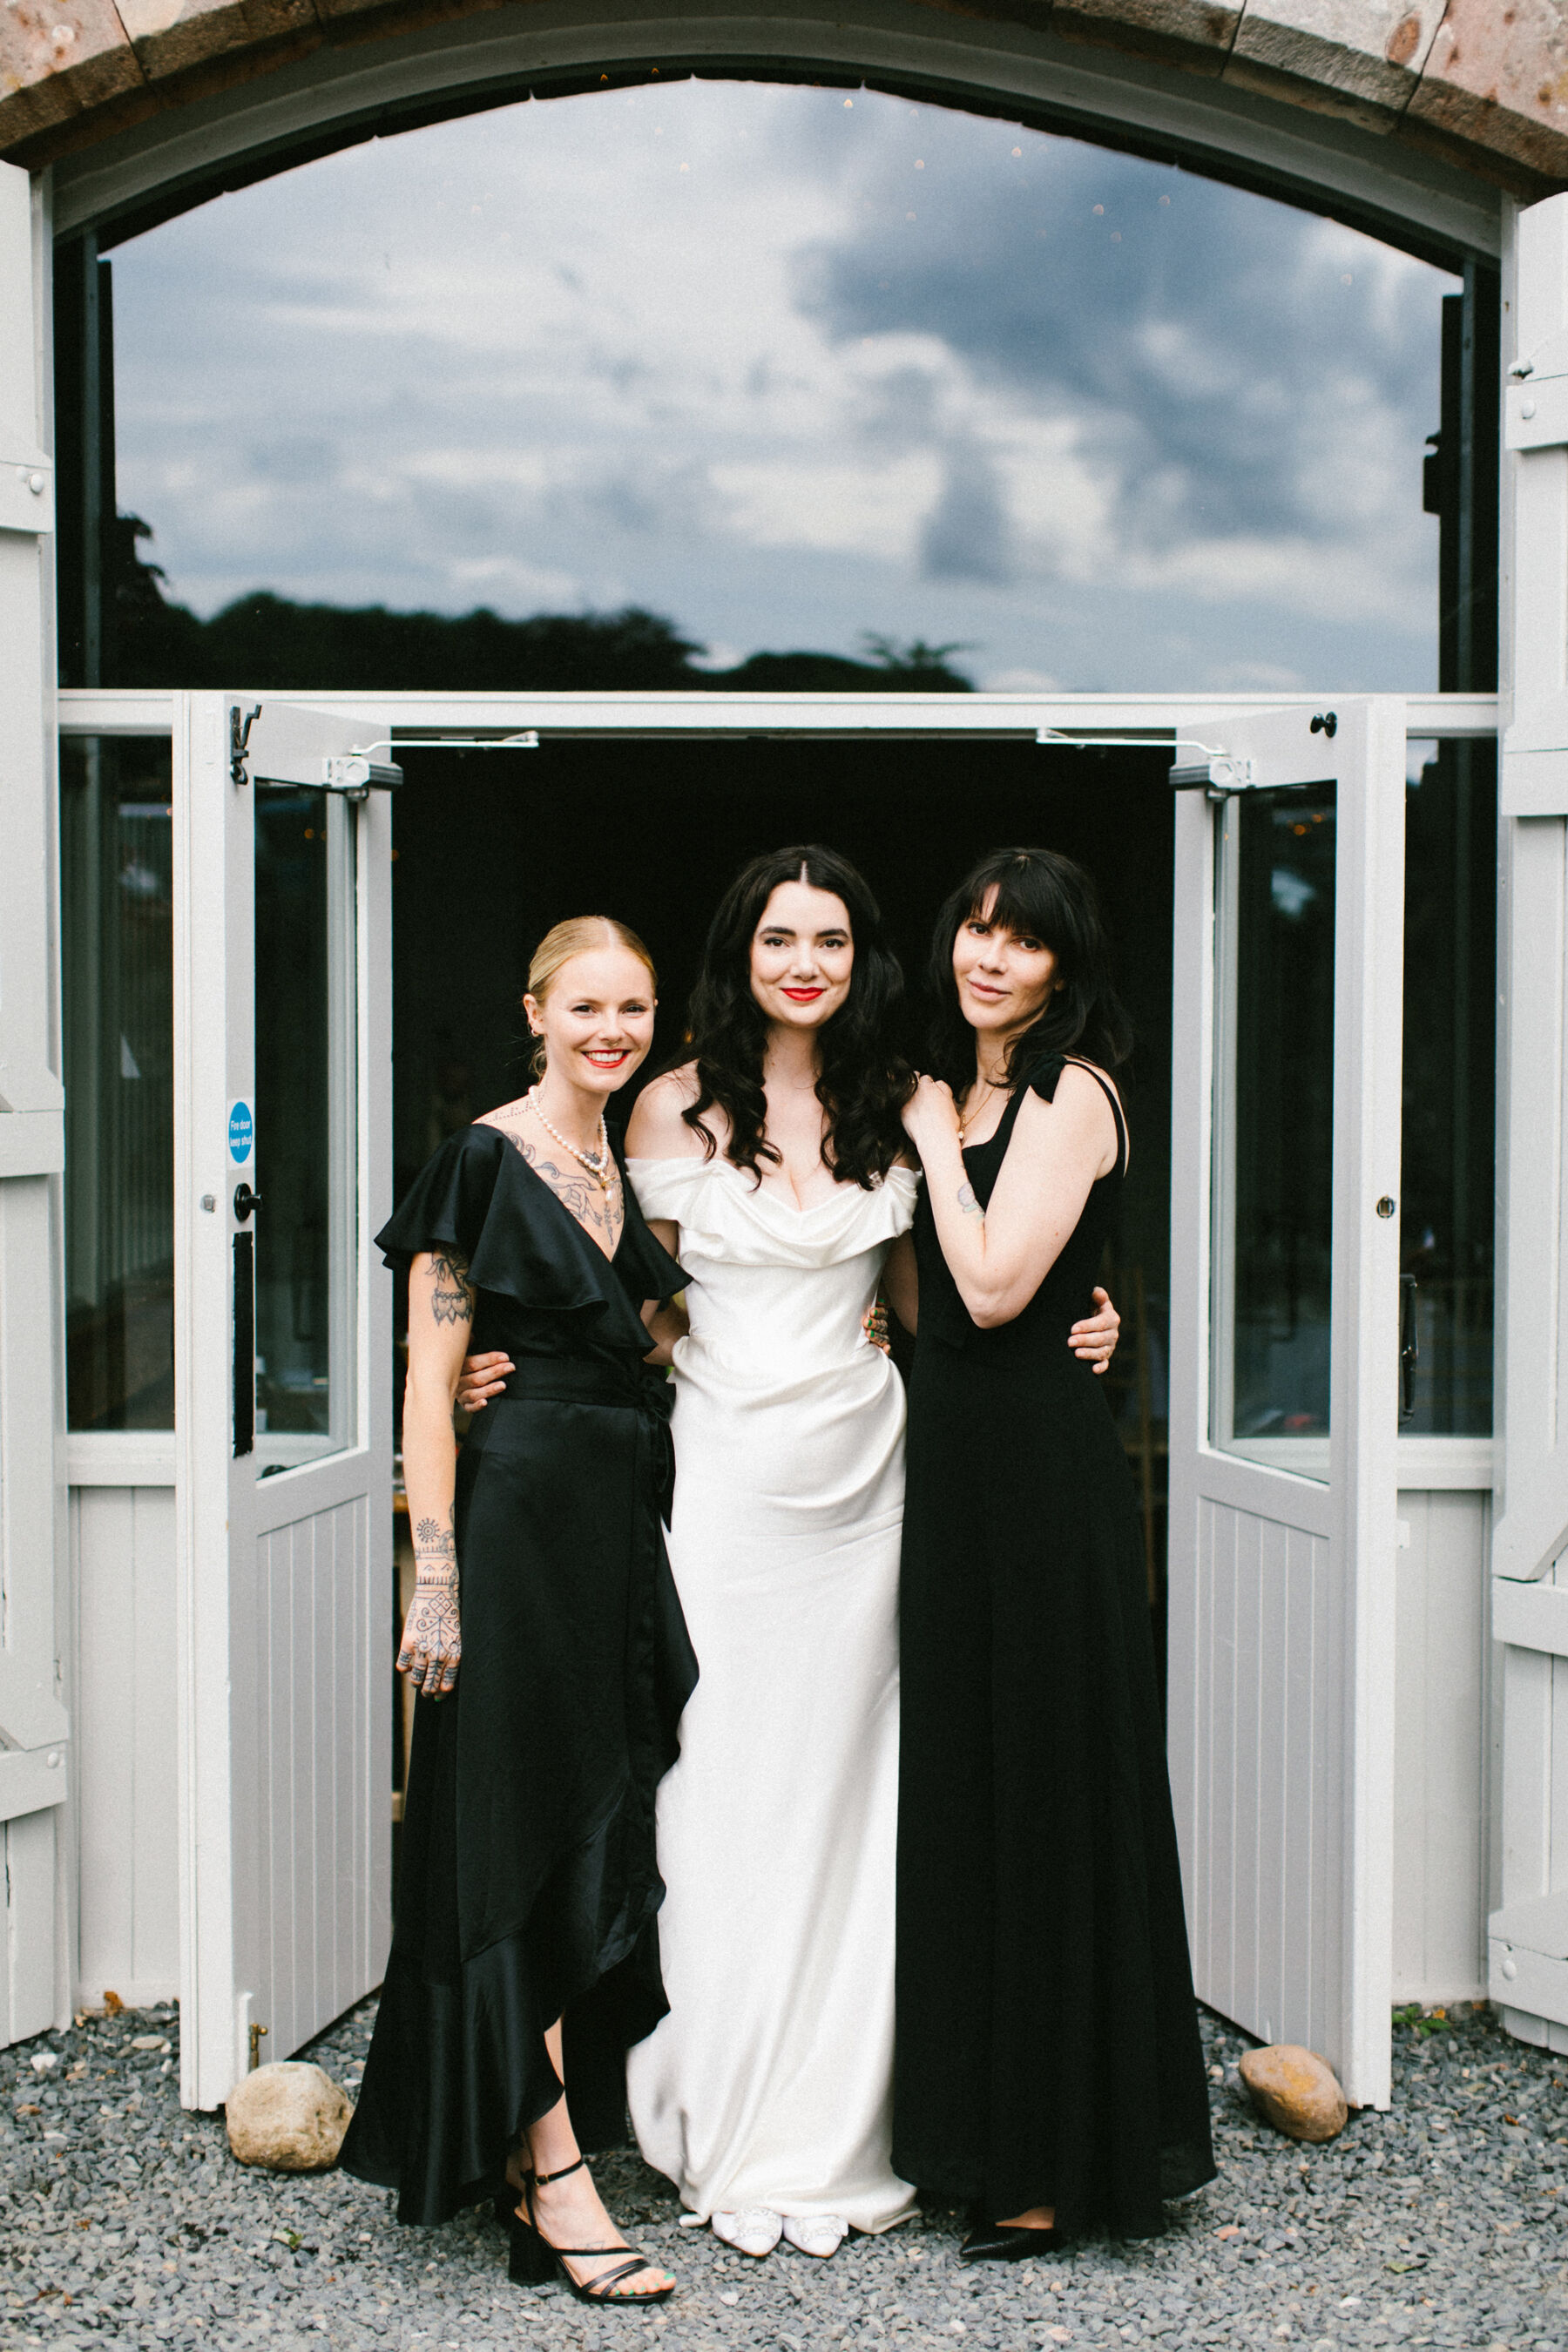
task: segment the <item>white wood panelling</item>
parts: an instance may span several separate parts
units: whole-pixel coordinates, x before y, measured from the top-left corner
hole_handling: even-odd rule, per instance
[[[71,1488],[93,1486],[174,1488],[177,1449],[173,1430],[70,1433],[66,1441],[67,1476]]]
[[[384,1933],[381,1895],[365,1868],[374,1841],[387,1837],[390,1739],[381,1685],[389,1679],[390,1607],[370,1623],[369,1501],[362,1492],[352,1500],[274,1528],[258,1543],[252,1690],[255,1786],[263,1795],[257,1820],[255,1905],[259,1929],[252,2014],[268,2025],[268,2055],[290,2053],[359,1998],[379,1975]]]
[[[65,1502],[60,1441],[63,1434],[63,1286],[58,1197],[60,1087],[53,900],[56,855],[54,568],[48,499],[27,496],[0,514],[0,835],[6,860],[0,918],[0,1728],[11,1755],[32,1754],[34,1762],[12,1767],[6,1807],[20,1807],[0,1832],[0,2043],[37,2032],[68,2015],[70,1782],[64,1674],[67,1616]],[[0,167],[0,450],[50,471],[52,407],[48,357],[50,224],[47,184],[5,163]]]
[[[79,1884],[76,2000],[96,2003],[109,1988],[133,2007],[175,1996],[179,1975],[174,1505],[173,1487],[92,1486],[71,1493],[70,1539],[76,1603]]]
[[[1335,2040],[1342,1994],[1343,1872],[1337,1849],[1346,1738],[1346,1686],[1339,1667],[1345,1635],[1327,1540],[1280,1522],[1202,1497],[1197,1509],[1195,1627],[1201,1685],[1209,1696],[1191,1800],[1201,1870],[1190,1875],[1194,1971],[1205,2000],[1226,2015],[1246,2020],[1264,2040],[1290,2039],[1325,2049]]]
[[[1530,2040],[1568,2047],[1568,1969],[1547,1954],[1516,1960],[1507,1937],[1547,1896],[1568,1885],[1568,1621],[1562,1559],[1568,1543],[1568,1432],[1563,1425],[1568,1350],[1568,446],[1507,449],[1503,457],[1502,684],[1505,719],[1499,860],[1498,1339],[1496,1391],[1499,1465],[1492,1609],[1501,1649],[1501,1799],[1490,1985],[1495,1999],[1507,2002],[1506,1960],[1521,2006],[1504,2010],[1510,2029]],[[1504,362],[1536,361],[1568,331],[1568,199],[1559,194],[1516,215],[1504,256]]]
[[[1483,1997],[1489,1834],[1486,1776],[1489,1730],[1489,1645],[1487,1615],[1489,1496],[1451,1490],[1400,1493],[1399,1516],[1410,1534],[1396,1560],[1394,1998],[1432,2003]]]

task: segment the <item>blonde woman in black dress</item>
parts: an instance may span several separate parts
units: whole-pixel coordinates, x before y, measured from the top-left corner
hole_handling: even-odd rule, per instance
[[[675,2282],[626,2243],[605,2210],[580,2152],[625,2137],[624,2053],[666,2011],[658,1958],[655,1800],[697,1672],[666,1556],[659,1516],[670,1492],[667,1382],[645,1369],[656,1305],[683,1287],[682,1271],[649,1234],[606,1137],[605,1106],[645,1059],[653,1034],[656,982],[645,948],[622,925],[592,918],[556,927],[533,958],[525,1007],[542,1050],[537,1086],[441,1145],[378,1240],[390,1263],[409,1267],[409,1358],[403,1450],[418,1580],[397,1663],[418,1690],[394,1944],[360,2101],[340,2158],[346,2170],[398,2190],[401,2221],[434,2224],[492,2190],[510,2233],[512,2279],[535,2284],[559,2267],[580,2299],[619,2307],[664,2300]],[[451,1409],[466,1348],[504,1349],[510,1373],[486,1417],[455,1453]]]
[[[973,2210],[965,2261],[1026,2259],[1093,2226],[1142,2237],[1163,2227],[1163,2204],[1214,2177],[1209,2126],[1133,1486],[1102,1388],[1063,1341],[1087,1305],[1127,1166],[1127,1130],[1111,1070],[1127,1054],[1126,1024],[1110,986],[1092,884],[1069,860],[1043,850],[999,852],[968,877],[939,917],[931,977],[941,1005],[932,1060],[904,1115],[925,1176],[913,1229],[920,1318],[910,1397],[900,1608],[902,1683],[893,2166],[904,2179]]]

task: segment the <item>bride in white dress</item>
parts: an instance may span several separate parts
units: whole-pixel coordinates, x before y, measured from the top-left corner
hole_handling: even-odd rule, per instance
[[[900,1072],[884,1055],[857,1072],[855,1131],[836,1136],[830,1058],[824,1087],[823,1031],[847,1006],[862,1047],[879,1040],[897,978],[864,884],[827,852],[785,852],[746,869],[716,916],[706,981],[723,992],[723,965],[745,958],[728,1003],[697,1007],[697,1028],[738,1026],[762,1067],[742,1137],[693,1065],[652,1083],[627,1129],[627,1171],[646,1216],[689,1273],[688,1329],[673,1342],[677,1479],[669,1555],[701,1671],[681,1723],[681,1755],[659,1791],[660,1952],[671,2012],[636,2051],[627,2083],[638,2145],[697,2215],[748,2253],[768,2252],[783,2231],[806,2252],[831,2254],[847,2230],[884,2231],[912,2210],[913,2195],[889,2163],[898,1750],[897,1590],[903,1485],[904,1391],[891,1362],[864,1328],[893,1245],[911,1223],[918,1178],[900,1159]],[[836,1176],[836,1144],[864,1181]]]

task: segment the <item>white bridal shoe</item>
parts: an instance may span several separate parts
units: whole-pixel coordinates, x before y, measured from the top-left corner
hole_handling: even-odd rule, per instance
[[[782,2234],[793,2247],[818,2260],[826,2260],[836,2252],[848,2232],[849,2223],[837,2215],[806,2217],[786,2217],[782,2223]]]
[[[744,2254],[759,2259],[772,2252],[787,2226],[778,2214],[767,2209],[752,2207],[740,2210],[715,2210],[710,2220],[714,2234]]]

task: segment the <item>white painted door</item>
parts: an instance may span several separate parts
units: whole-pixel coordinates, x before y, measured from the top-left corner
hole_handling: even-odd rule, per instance
[[[42,355],[47,315],[48,224],[44,182],[0,163],[0,835],[5,845],[4,896],[0,902],[0,2044],[35,2034],[68,2016],[71,1876],[67,1796],[71,1778],[65,1681],[68,1622],[63,1548],[63,1280],[58,1171],[63,1167],[62,1098],[55,1002],[52,563],[53,479]]]
[[[286,2057],[379,1981],[388,1938],[391,1750],[390,1285],[370,1242],[390,1208],[390,793],[367,787],[364,723],[213,694],[180,698],[174,736],[177,1518],[181,1718],[182,2098],[210,2108],[251,2063]]]
[[[1245,719],[1220,714],[1194,730],[1217,755],[1186,749],[1177,771],[1173,1135],[1169,1672],[1169,1749],[1199,1998],[1265,2041],[1305,2042],[1331,2061],[1352,2104],[1386,2105],[1390,2083],[1394,1615],[1405,715],[1403,701],[1377,698]]]
[[[1568,197],[1554,196],[1518,215],[1505,296],[1504,616],[1501,648],[1506,711],[1500,778],[1497,1490],[1492,1547],[1492,1630],[1503,1647],[1501,1905],[1490,1920],[1489,1990],[1513,2032],[1568,2051],[1568,1800],[1562,1761],[1568,1749]]]

